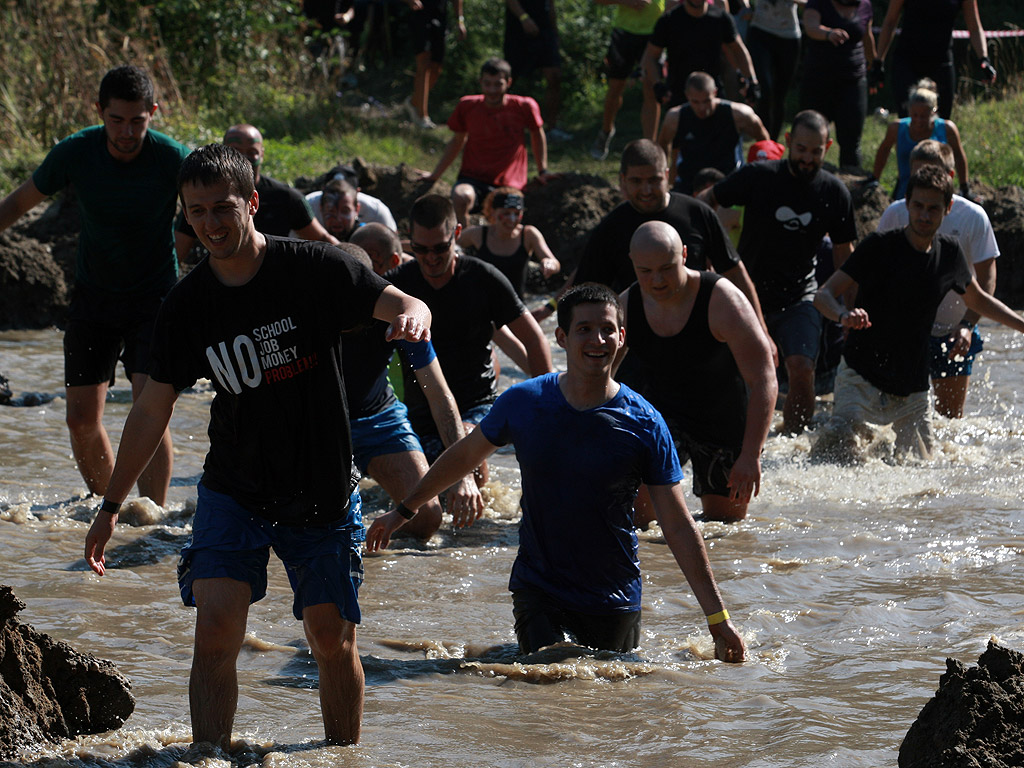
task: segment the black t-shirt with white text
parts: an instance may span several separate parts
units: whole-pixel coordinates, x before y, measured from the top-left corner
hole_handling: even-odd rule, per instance
[[[217,279],[206,258],[174,287],[163,303],[154,333],[150,376],[180,392],[202,378],[210,378],[216,393],[210,407],[209,444],[202,482],[211,489],[229,495],[249,510],[277,523],[317,526],[346,518],[351,490],[351,442],[341,359],[341,333],[371,321],[373,308],[388,283],[343,252],[324,243],[266,237],[266,252],[258,272],[245,285],[228,287]]]

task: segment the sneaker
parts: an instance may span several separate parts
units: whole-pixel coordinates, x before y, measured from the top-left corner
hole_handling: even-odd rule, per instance
[[[559,143],[571,141],[574,138],[572,134],[556,127],[546,133],[546,137],[550,142]]]
[[[437,125],[428,117],[424,117],[420,118],[418,117],[415,122],[418,127],[424,130],[432,130],[437,128]]]
[[[611,141],[615,134],[615,128],[614,127],[608,132],[601,130],[597,135],[590,153],[593,158],[597,160],[605,160],[609,153]]]

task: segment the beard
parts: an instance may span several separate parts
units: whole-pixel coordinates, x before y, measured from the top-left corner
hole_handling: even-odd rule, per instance
[[[788,158],[789,169],[796,178],[806,181],[812,180],[817,174],[820,169],[820,166],[814,166],[810,168],[805,168],[803,167],[791,158]]]

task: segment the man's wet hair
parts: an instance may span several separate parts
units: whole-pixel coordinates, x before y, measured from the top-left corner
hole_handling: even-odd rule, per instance
[[[436,194],[430,194],[419,197],[414,203],[410,212],[410,226],[418,225],[426,229],[433,229],[443,225],[445,232],[450,233],[454,231],[456,223],[456,217],[453,205],[448,197]]]
[[[794,116],[791,133],[795,134],[798,128],[802,126],[807,128],[828,138],[829,136],[829,123],[826,117],[818,111],[808,109],[799,112]]]
[[[952,149],[948,144],[932,139],[928,139],[920,142],[912,149],[909,160],[912,166],[915,162],[922,162],[932,165],[943,167],[948,171],[955,171],[955,163]]]
[[[510,81],[512,77],[512,72],[511,65],[505,60],[498,57],[491,57],[485,61],[481,67],[480,75],[492,75],[501,76]]]
[[[623,321],[623,310],[617,294],[605,285],[591,282],[587,282],[574,286],[558,300],[557,309],[557,324],[564,332],[568,333],[571,327],[575,307],[582,304],[599,304],[611,306],[615,309],[617,322],[621,328]]]
[[[638,139],[627,144],[622,153],[620,164],[620,174],[625,175],[630,167],[641,166],[653,166],[665,169],[668,167],[665,153],[659,145],[649,139]]]
[[[368,222],[355,230],[350,238],[358,243],[367,242],[374,243],[387,249],[389,254],[401,254],[403,249],[401,241],[397,233],[379,222]]]
[[[715,81],[713,77],[707,73],[702,71],[695,71],[690,73],[685,82],[684,91],[695,91],[703,93],[713,93],[718,90]]]
[[[344,179],[333,178],[324,185],[322,190],[321,207],[330,197],[339,198],[343,197],[355,204],[358,198],[358,192],[357,188]]]
[[[133,65],[123,65],[108,71],[101,80],[98,101],[101,109],[106,109],[109,105],[111,99],[117,99],[128,102],[144,102],[147,108],[151,108],[155,102],[153,84],[147,73],[142,69]]]
[[[944,204],[948,207],[952,199],[953,191],[953,184],[948,172],[937,166],[929,165],[920,168],[911,174],[906,190],[906,198],[908,204],[915,189],[931,189],[943,193]]]
[[[204,146],[193,151],[185,159],[180,167],[177,179],[177,187],[180,198],[183,186],[190,184],[209,187],[226,181],[231,191],[246,200],[251,198],[255,188],[254,170],[250,161],[235,148],[218,143]]]

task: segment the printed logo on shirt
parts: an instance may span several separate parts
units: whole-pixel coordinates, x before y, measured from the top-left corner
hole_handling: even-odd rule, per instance
[[[240,334],[231,342],[222,341],[218,344],[207,347],[206,356],[215,377],[222,387],[236,395],[243,391],[243,386],[255,389],[264,379],[270,384],[290,379],[317,365],[317,353],[299,357],[297,346],[287,346],[287,342],[282,337],[297,328],[290,316],[253,329],[250,335]]]
[[[776,210],[775,216],[776,220],[782,224],[783,228],[789,231],[796,231],[806,227],[810,224],[813,218],[813,214],[809,212],[801,214],[796,213],[793,209],[787,206],[782,206]]]

